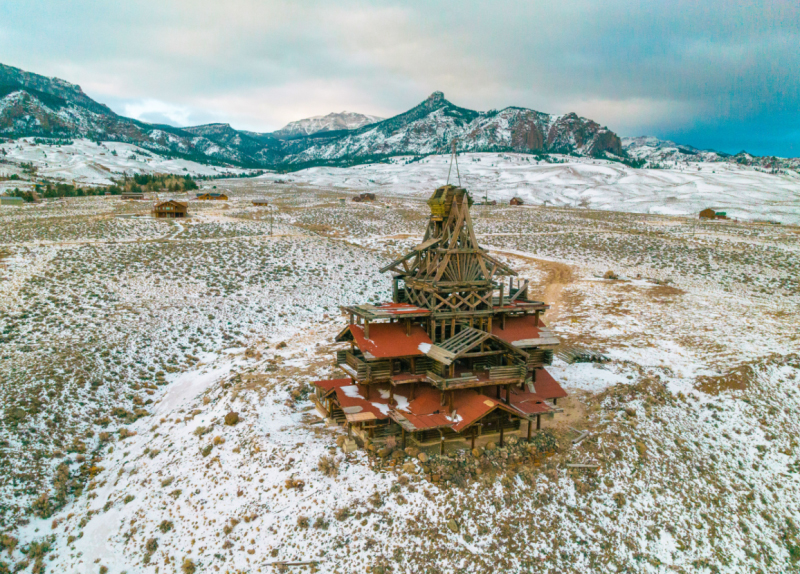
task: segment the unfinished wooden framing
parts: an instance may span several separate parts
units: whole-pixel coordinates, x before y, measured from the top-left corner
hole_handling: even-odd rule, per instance
[[[481,248],[477,242],[469,210],[471,201],[465,189],[449,185],[438,188],[428,203],[432,211],[422,243],[380,270],[392,273],[392,303],[341,307],[349,322],[336,341],[350,343],[350,348],[336,352],[336,363],[348,379],[318,382],[318,408],[327,415],[344,423],[366,442],[394,435],[405,443],[424,447],[449,443],[472,447],[480,440],[504,441],[511,432],[529,440],[533,431],[541,428],[541,416],[557,413],[556,399],[567,395],[543,368],[550,363],[558,340],[542,323],[540,316],[549,306],[528,298],[529,281],[515,280],[516,272]]]

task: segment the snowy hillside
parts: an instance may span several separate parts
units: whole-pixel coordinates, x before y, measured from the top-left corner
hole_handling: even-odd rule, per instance
[[[657,214],[695,214],[707,207],[727,212],[729,217],[754,220],[765,219],[800,225],[800,173],[789,171],[784,174],[768,174],[751,167],[728,163],[698,163],[671,169],[635,169],[617,162],[567,156],[551,156],[556,163],[550,163],[525,154],[463,154],[458,158],[462,182],[478,201],[487,195],[489,199],[504,203],[516,195],[531,205],[563,206]],[[398,158],[389,164],[371,164],[346,168],[322,167],[306,169],[289,175],[264,175],[264,179],[287,178],[291,181],[356,190],[369,190],[380,194],[425,196],[446,181],[449,161],[448,156],[432,156],[408,164],[408,158]],[[451,181],[457,180],[454,168]]]
[[[731,155],[709,150],[700,150],[693,147],[666,140],[661,140],[652,136],[633,138],[622,138],[622,147],[625,153],[631,158],[646,161],[646,165],[663,167],[702,162],[722,162],[757,167],[772,172],[779,172],[789,169],[800,171],[800,158],[782,158],[770,156],[754,156],[745,152],[741,152],[735,155]]]
[[[242,169],[206,165],[188,160],[167,158],[128,143],[106,142],[100,144],[84,139],[77,140],[69,145],[47,145],[34,143],[33,138],[27,138],[0,145],[0,173],[20,173],[20,164],[32,164],[37,170],[37,177],[88,185],[109,185],[124,174],[163,173],[198,176],[231,175],[242,173]],[[18,181],[0,182],[0,189],[18,186]]]
[[[289,123],[281,129],[276,131],[271,135],[282,137],[303,136],[320,132],[357,129],[369,124],[372,124],[383,120],[385,118],[353,112],[343,111],[343,112],[317,116],[295,121]]]

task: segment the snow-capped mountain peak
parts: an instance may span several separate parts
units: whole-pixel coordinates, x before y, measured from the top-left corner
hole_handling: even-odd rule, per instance
[[[277,137],[284,137],[305,136],[321,132],[357,129],[364,126],[384,120],[381,117],[347,111],[343,111],[339,113],[332,113],[322,116],[315,116],[308,118],[291,122],[281,129],[272,134]]]

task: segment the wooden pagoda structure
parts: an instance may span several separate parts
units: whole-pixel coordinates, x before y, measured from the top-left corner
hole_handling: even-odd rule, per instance
[[[379,271],[392,273],[393,302],[342,307],[350,322],[335,339],[350,346],[337,352],[335,361],[345,377],[315,382],[314,400],[322,415],[345,425],[361,441],[383,442],[392,435],[404,449],[408,443],[421,447],[470,447],[492,441],[502,444],[510,434],[530,439],[532,431],[541,427],[541,418],[558,412],[557,400],[568,395],[544,367],[550,364],[558,339],[543,324],[541,315],[549,306],[528,298],[528,281],[515,280],[515,272],[478,245],[470,216],[471,199],[464,188],[448,185],[438,188],[428,202],[431,212],[423,242]]]

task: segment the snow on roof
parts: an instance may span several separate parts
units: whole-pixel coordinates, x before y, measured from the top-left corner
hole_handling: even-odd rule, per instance
[[[513,412],[509,407],[497,400],[471,389],[453,390],[453,413],[448,412],[448,406],[441,406],[441,392],[429,387],[416,390],[415,398],[404,408],[398,406],[397,411],[417,430],[422,430],[449,427],[459,433],[493,410],[497,408]]]

